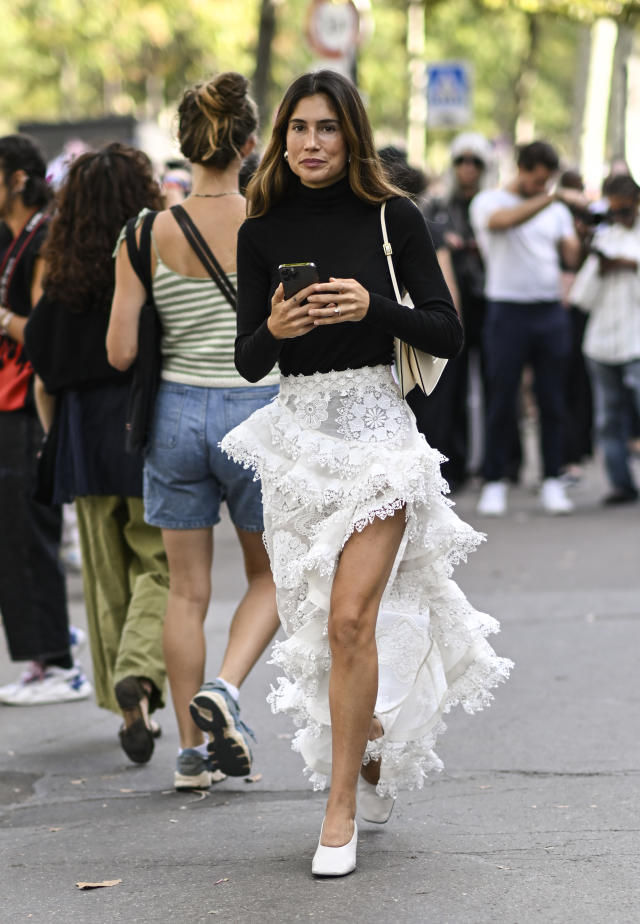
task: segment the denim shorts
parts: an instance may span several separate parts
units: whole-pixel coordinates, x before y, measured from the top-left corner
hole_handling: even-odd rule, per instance
[[[222,452],[218,444],[228,432],[277,395],[279,386],[254,386],[231,388],[218,388],[194,386],[162,381],[156,399],[153,425],[144,465],[144,497],[145,519],[148,524],[168,529],[193,529],[211,527],[219,522],[221,501],[226,501],[232,521],[237,528],[252,532],[263,531],[261,483],[254,480],[254,472],[234,462]]]

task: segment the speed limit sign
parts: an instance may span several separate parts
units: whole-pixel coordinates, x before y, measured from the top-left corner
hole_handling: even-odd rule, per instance
[[[307,28],[308,41],[315,52],[325,58],[343,58],[352,53],[359,40],[360,34],[360,15],[354,3],[349,0],[339,0],[335,3],[330,0],[313,0],[309,10]]]

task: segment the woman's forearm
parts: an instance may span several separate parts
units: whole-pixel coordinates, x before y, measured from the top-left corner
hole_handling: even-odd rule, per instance
[[[0,331],[20,344],[24,344],[24,329],[27,322],[27,318],[15,314],[8,309],[0,309]]]

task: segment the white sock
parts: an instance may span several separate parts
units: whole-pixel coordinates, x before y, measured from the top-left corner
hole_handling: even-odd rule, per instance
[[[224,686],[235,701],[238,702],[239,698],[239,691],[237,687],[231,684],[220,677],[216,677],[216,681],[220,683]]]
[[[201,754],[204,758],[208,758],[207,742],[200,745],[192,748],[188,748],[188,750],[194,750]],[[178,755],[180,755],[187,749],[183,748],[178,748]]]

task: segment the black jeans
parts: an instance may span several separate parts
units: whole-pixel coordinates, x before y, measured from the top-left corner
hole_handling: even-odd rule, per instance
[[[523,367],[528,363],[533,367],[536,398],[539,410],[544,477],[558,477],[563,461],[565,412],[564,407],[564,390],[566,370],[570,347],[570,328],[568,314],[559,302],[518,303],[506,302],[489,302],[484,335],[488,390],[484,475],[485,481],[495,481],[504,478],[517,416],[517,399]]]
[[[65,577],[59,561],[59,548],[62,522],[61,509],[40,504],[32,499],[35,481],[37,453],[41,443],[42,431],[36,416],[28,411],[0,412],[0,612],[11,658],[15,661],[63,659],[69,655],[69,633]]]

